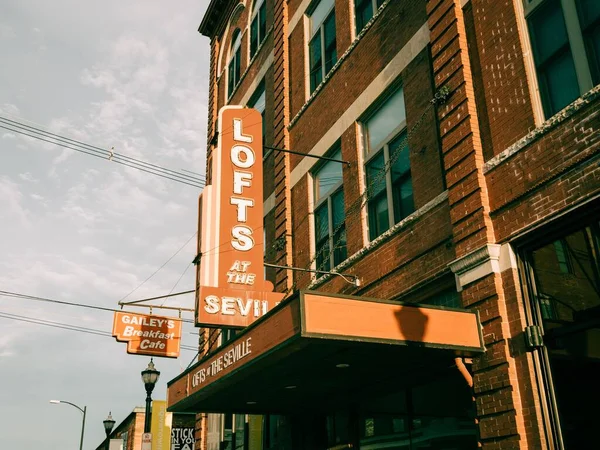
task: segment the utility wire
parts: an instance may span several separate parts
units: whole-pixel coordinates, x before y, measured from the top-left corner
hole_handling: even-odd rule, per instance
[[[65,301],[41,297],[34,296],[13,292],[8,291],[0,290],[0,296],[5,297],[22,299],[27,300],[39,301],[44,302],[69,306],[73,306],[78,307],[109,312],[119,312],[122,310],[92,305]],[[179,320],[185,323],[194,323],[194,321],[190,319],[187,319],[172,317],[172,320]]]
[[[27,316],[13,314],[2,311],[0,311],[0,317],[3,318],[40,325],[61,329],[69,331],[74,331],[106,337],[113,337],[111,333],[101,330],[84,327],[58,322]],[[193,351],[198,351],[198,349],[192,346],[184,345],[179,344],[181,349]]]
[[[176,256],[180,253],[183,248],[198,234],[195,231],[190,237],[172,256],[154,272],[139,285],[134,289],[118,301],[122,301],[134,292],[136,291],[148,281],[155,275],[163,268]]]
[[[0,115],[0,128],[36,139],[65,148],[130,167],[141,171],[174,181],[202,189],[206,181],[204,176],[198,174],[190,175],[131,157],[109,150],[89,144],[35,127]],[[185,171],[189,173],[193,172]]]

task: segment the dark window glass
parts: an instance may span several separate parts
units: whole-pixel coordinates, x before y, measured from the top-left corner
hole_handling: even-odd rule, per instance
[[[309,44],[310,80],[310,91],[313,92],[323,79],[322,66],[321,43],[321,34],[317,32],[317,35],[313,38]]]
[[[250,31],[250,52],[252,58],[255,54],[258,48],[259,42],[259,32],[258,19],[257,17],[252,21]]]
[[[600,233],[597,222],[593,222],[587,226],[532,250],[528,259],[533,274],[529,277],[534,309],[540,311],[541,321],[535,323],[542,327],[544,348],[542,370],[551,372],[554,390],[546,390],[554,395],[565,449],[586,449],[596,438],[596,417],[593,413],[600,401],[600,391],[597,387],[600,371],[600,266],[598,240]]]
[[[256,53],[259,47],[264,40],[266,36],[266,0],[258,7],[258,10],[252,19],[250,30],[250,57],[252,58]]]
[[[324,202],[315,212],[315,223],[316,245],[316,258],[317,270],[330,270],[329,255],[330,257],[329,234],[328,202]]]
[[[344,196],[343,190],[340,190],[331,196],[332,212],[332,226],[334,235],[333,240],[334,250],[333,254],[334,262],[334,266],[338,265],[347,258],[347,245],[346,240],[345,219]]]
[[[356,20],[356,31],[358,35],[364,27],[373,16],[373,0],[356,0],[355,10]]]
[[[386,179],[384,159],[384,155],[382,151],[379,155],[373,158],[367,163],[366,170],[368,197],[368,208],[370,239],[372,240],[390,228],[386,184]]]
[[[586,51],[594,85],[600,84],[600,1],[596,0],[578,0],[577,5],[580,23],[586,47]]]
[[[545,114],[550,117],[579,97],[579,88],[573,58],[570,47],[563,13],[559,0],[549,0],[529,17],[529,25],[535,61]]]
[[[324,36],[325,44],[324,42],[325,52],[325,73],[327,74],[335,64],[337,62],[336,39],[335,17],[334,10],[333,12],[329,15],[324,24]]]

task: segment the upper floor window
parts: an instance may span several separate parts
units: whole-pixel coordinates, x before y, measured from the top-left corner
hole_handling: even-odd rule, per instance
[[[525,0],[525,7],[542,102],[546,117],[550,117],[578,98],[600,82],[600,2],[596,0]]]
[[[239,29],[237,29],[233,32],[231,45],[230,58],[228,65],[228,97],[231,97],[240,80],[241,72],[241,34]]]
[[[261,113],[262,119],[262,129],[263,145],[265,145],[265,132],[266,128],[265,119],[266,99],[265,92],[265,85],[263,80],[251,97],[248,103],[248,106],[255,109]]]
[[[329,161],[321,166],[313,175],[315,204],[314,214],[315,222],[315,241],[317,270],[329,271],[347,258],[344,198],[342,183],[342,165],[337,162]],[[336,159],[341,159],[341,151],[339,147],[330,156]]]
[[[406,118],[403,89],[401,88],[395,92],[370,116],[364,121],[363,128],[365,139],[366,159],[367,207],[370,239],[372,240],[406,217],[414,211],[414,205],[409,150],[407,139]]]
[[[336,38],[335,13],[334,0],[320,0],[313,5],[309,11],[309,66],[310,92],[312,93],[325,77],[337,61]]]
[[[250,30],[250,57],[252,58],[256,53],[266,35],[266,0],[255,0]]]
[[[383,4],[384,0],[355,0],[355,8],[356,28],[356,32],[358,35],[364,27],[374,15],[378,8]]]

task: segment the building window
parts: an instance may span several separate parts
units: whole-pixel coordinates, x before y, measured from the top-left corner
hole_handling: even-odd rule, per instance
[[[541,98],[546,117],[550,117],[578,98],[600,82],[599,62],[600,50],[600,3],[596,0],[524,0],[526,13],[535,62]]]
[[[314,211],[316,260],[317,270],[329,271],[347,258],[347,250],[345,221],[344,194],[342,186],[342,165],[337,162],[329,161],[321,166],[314,174],[314,187],[315,207]],[[339,148],[332,153],[332,158],[341,159],[341,151]]]
[[[233,34],[230,55],[230,59],[228,65],[228,97],[231,97],[240,80],[241,72],[241,34],[239,29],[236,29]]]
[[[262,121],[262,131],[263,145],[265,145],[265,132],[266,128],[265,119],[266,101],[265,90],[265,84],[263,80],[251,97],[248,103],[248,106],[255,109],[261,113]]]
[[[335,13],[334,0],[320,0],[310,9],[309,18],[309,66],[310,92],[312,93],[323,80],[337,61],[336,38]]]
[[[384,0],[356,0],[355,3],[356,32],[358,34],[371,19],[374,15],[378,8],[383,4]]]
[[[365,137],[366,163],[367,203],[369,223],[369,234],[371,241],[416,210],[414,206],[409,150],[407,139],[405,107],[403,89],[398,89],[369,117],[364,121],[363,128]]]
[[[250,29],[250,57],[253,58],[266,36],[266,0],[255,0],[253,14]]]
[[[534,247],[523,249],[523,278],[527,283],[528,301],[525,305],[529,311],[530,324],[538,327],[543,339],[543,347],[536,362],[546,384],[539,392],[548,407],[550,431],[548,435],[553,437],[557,448],[575,449],[584,448],[596,438],[596,421],[594,415],[590,415],[600,400],[600,392],[597,388],[597,381],[600,377],[600,341],[599,337],[600,309],[600,223],[597,214],[589,221],[579,217],[567,219],[555,230],[561,234],[546,241],[540,241],[546,233],[544,229],[533,242]],[[574,224],[580,224],[581,228],[573,230],[568,228]],[[568,271],[569,277],[560,276]],[[557,445],[560,440],[563,444]]]

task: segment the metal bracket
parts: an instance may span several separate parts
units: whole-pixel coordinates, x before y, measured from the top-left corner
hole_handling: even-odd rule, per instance
[[[530,350],[533,350],[544,347],[543,337],[543,333],[541,327],[536,325],[530,325],[532,326],[527,326],[524,330],[525,343],[529,351]]]

